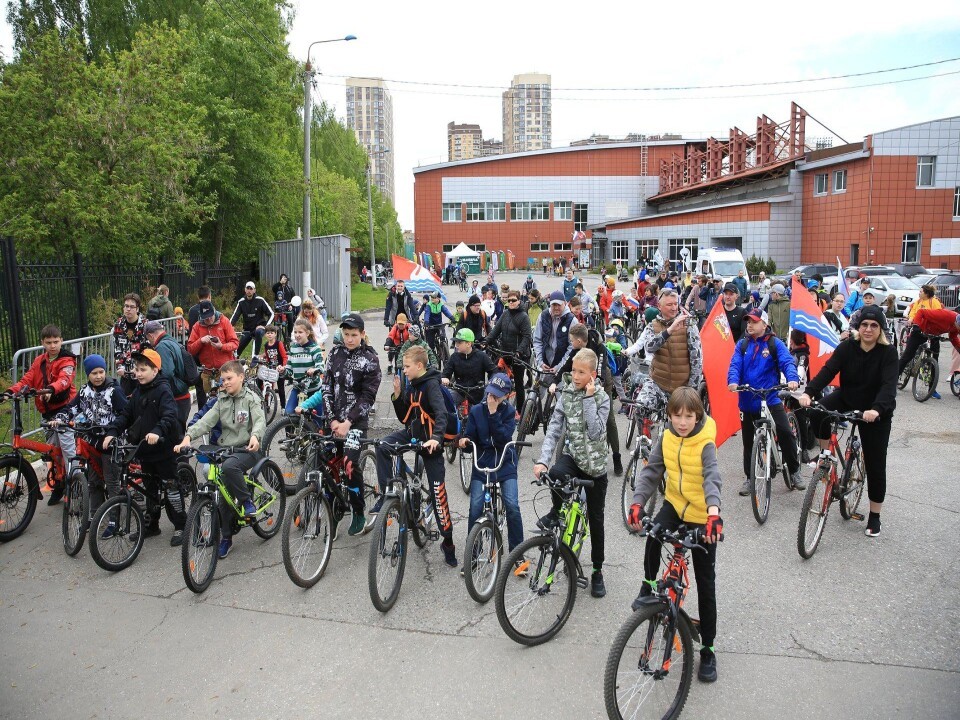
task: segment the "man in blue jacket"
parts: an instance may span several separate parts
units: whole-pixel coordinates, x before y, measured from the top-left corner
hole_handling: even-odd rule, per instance
[[[766,313],[753,308],[745,316],[747,324],[745,336],[736,344],[728,373],[728,389],[735,392],[738,385],[748,385],[754,388],[769,388],[779,384],[781,372],[786,379],[790,390],[796,390],[799,378],[793,357],[784,343],[769,330]],[[766,397],[768,408],[776,426],[777,439],[783,461],[790,473],[794,489],[802,490],[806,487],[799,477],[800,467],[797,442],[793,435],[781,400],[777,392],[770,392]],[[745,496],[750,494],[751,457],[754,443],[754,422],[760,417],[761,399],[754,393],[745,391],[739,393],[739,406],[742,418],[743,461],[746,478],[738,494]]]
[[[565,271],[565,278],[563,284],[563,292],[566,302],[569,302],[571,298],[575,296],[576,292],[576,286],[579,280],[575,278],[572,268]]]

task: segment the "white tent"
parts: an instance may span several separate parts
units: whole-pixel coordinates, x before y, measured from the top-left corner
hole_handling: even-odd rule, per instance
[[[462,242],[450,252],[445,254],[447,259],[456,259],[462,257],[479,258],[480,253],[469,248],[465,243]]]

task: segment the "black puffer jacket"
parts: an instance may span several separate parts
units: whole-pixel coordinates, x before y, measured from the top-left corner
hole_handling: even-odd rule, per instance
[[[453,353],[445,364],[443,369],[442,376],[460,385],[471,386],[485,384],[488,378],[497,372],[497,366],[489,356],[483,351],[475,349],[467,355],[459,352]],[[470,392],[468,396],[472,405],[483,401],[483,387]]]
[[[173,447],[183,439],[175,401],[168,381],[158,374],[150,383],[138,385],[122,413],[111,423],[107,431],[108,435],[115,436],[127,431],[127,442],[134,444],[138,443],[150,433],[155,433],[160,436],[160,441],[154,445],[143,443],[136,457],[147,461],[171,456]]]
[[[528,313],[519,307],[515,309],[508,309],[500,317],[497,323],[486,339],[488,345],[495,345],[504,352],[517,354],[524,358],[529,358],[532,346],[532,329]]]

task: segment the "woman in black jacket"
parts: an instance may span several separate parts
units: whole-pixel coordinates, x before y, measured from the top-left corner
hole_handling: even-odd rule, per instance
[[[506,294],[506,309],[486,339],[487,346],[495,347],[502,352],[514,354],[523,360],[529,362],[532,345],[532,329],[528,313],[521,306],[519,290],[509,290]],[[516,406],[518,410],[522,409],[525,397],[526,371],[525,366],[513,359],[510,363],[516,392]]]
[[[861,314],[859,332],[853,332],[850,339],[841,342],[816,377],[808,382],[805,393],[799,398],[800,406],[809,407],[812,398],[818,395],[839,372],[840,378],[840,389],[821,400],[821,404],[828,409],[844,412],[858,410],[863,412],[863,422],[859,425],[870,504],[870,511],[865,535],[876,538],[880,533],[880,514],[886,490],[886,459],[896,401],[898,370],[897,350],[890,344],[885,334],[886,318],[881,308],[874,305],[864,307]],[[823,449],[829,448],[830,426],[821,413],[810,411],[811,426]]]
[[[490,322],[483,310],[481,306],[481,300],[479,296],[474,295],[469,298],[466,309],[456,328],[457,331],[464,328],[470,329],[473,332],[477,342],[483,342],[490,332]]]

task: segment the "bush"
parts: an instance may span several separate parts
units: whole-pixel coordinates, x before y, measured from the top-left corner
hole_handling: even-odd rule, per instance
[[[745,261],[748,273],[751,276],[756,276],[762,271],[766,272],[766,262],[754,255],[749,256],[751,257]]]

